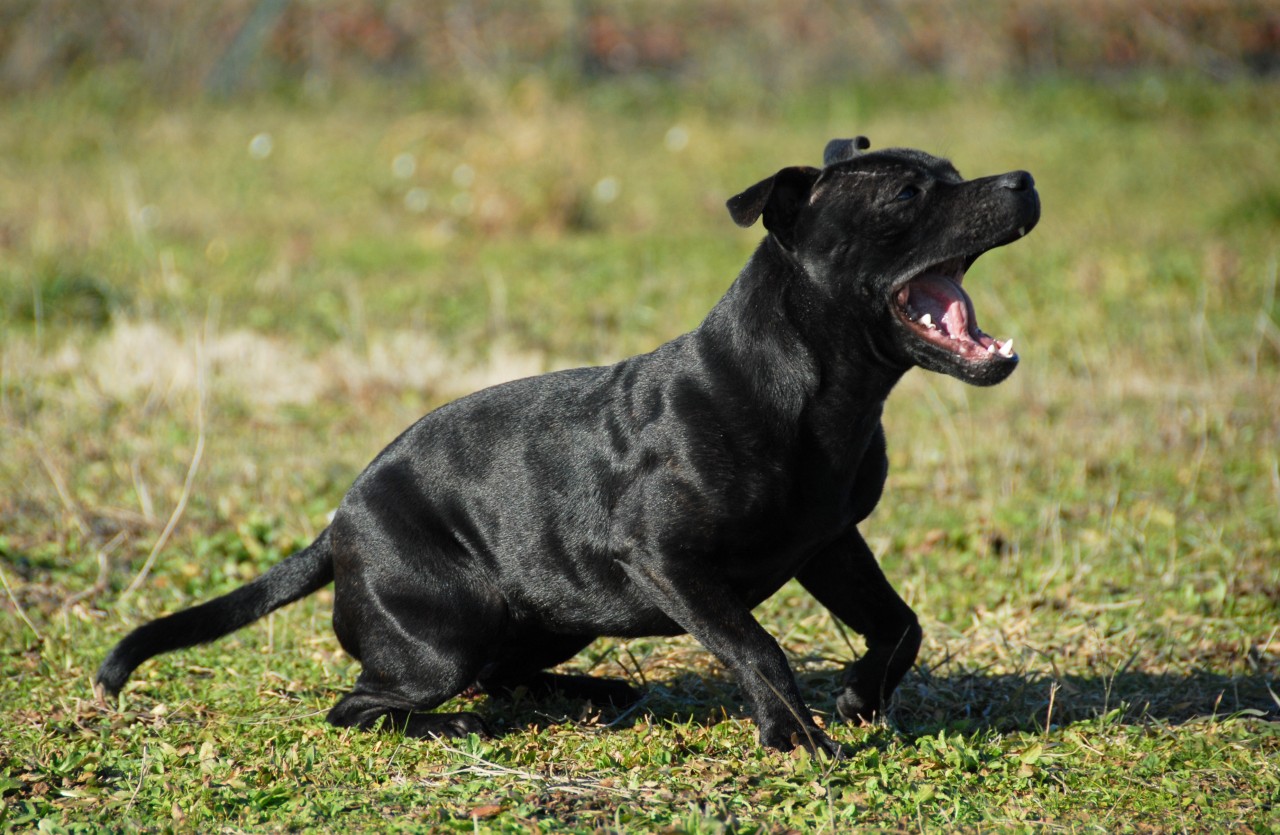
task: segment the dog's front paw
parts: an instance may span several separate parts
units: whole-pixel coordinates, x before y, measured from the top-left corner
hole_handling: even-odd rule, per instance
[[[872,722],[882,713],[882,706],[878,703],[868,700],[854,688],[846,687],[837,698],[837,710],[841,717],[848,721],[855,722]]]
[[[815,755],[824,755],[839,759],[844,753],[841,745],[831,738],[814,723],[805,725],[793,721],[782,723],[777,723],[768,728],[762,727],[760,731],[760,741],[763,746],[786,752],[798,748],[802,748]]]
[[[845,720],[853,722],[872,722],[883,713],[884,700],[879,687],[867,684],[858,674],[857,664],[850,668],[845,680],[845,686],[837,698],[837,711]]]

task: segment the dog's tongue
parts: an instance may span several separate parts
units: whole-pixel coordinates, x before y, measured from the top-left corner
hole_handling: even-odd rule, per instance
[[[907,309],[914,320],[931,322],[953,339],[969,337],[968,320],[968,300],[966,294],[952,279],[940,275],[920,277],[906,285],[909,293]]]

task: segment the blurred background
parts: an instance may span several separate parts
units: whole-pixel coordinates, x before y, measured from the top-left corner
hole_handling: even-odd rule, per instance
[[[858,77],[928,73],[985,82],[1018,74],[1080,74],[1092,77],[1147,71],[1187,71],[1219,78],[1275,73],[1280,52],[1280,12],[1266,0],[1085,0],[1005,0],[986,4],[963,0],[870,0],[854,3],[703,0],[691,3],[657,0],[623,4],[574,0],[542,2],[395,2],[391,0],[231,0],[211,5],[159,0],[8,0],[0,11],[0,50],[3,83],[9,91],[47,90],[92,70],[126,66],[136,83],[172,95],[227,94],[304,83],[314,90],[363,74],[420,82],[473,71],[510,77],[535,71],[568,86],[613,76],[654,75],[689,85],[765,86],[771,94]]]

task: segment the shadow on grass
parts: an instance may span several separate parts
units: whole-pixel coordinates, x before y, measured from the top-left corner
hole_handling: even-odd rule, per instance
[[[1280,722],[1280,706],[1263,676],[1232,676],[1194,669],[1185,673],[1124,672],[1117,675],[1026,675],[965,672],[910,677],[898,691],[891,716],[896,725],[919,734],[942,729],[1016,731],[1041,731],[1051,727],[1104,719],[1111,723],[1132,725],[1193,723],[1246,715]]]
[[[1272,694],[1276,685],[1264,676],[1230,676],[1197,669],[1184,674],[1127,672],[1112,676],[994,674],[983,672],[950,672],[944,675],[911,674],[895,693],[888,721],[909,736],[930,735],[944,729],[959,732],[1038,732],[1075,723],[1097,721],[1125,725],[1179,725],[1246,717],[1280,723],[1280,696]],[[542,724],[594,718],[601,725],[628,729],[643,717],[650,722],[713,725],[728,718],[749,715],[738,686],[725,676],[685,673],[644,687],[642,700],[629,708],[600,707],[565,698],[491,700],[476,706],[497,731],[512,732]],[[801,672],[798,679],[812,711],[837,722],[835,700],[842,674],[838,668]]]

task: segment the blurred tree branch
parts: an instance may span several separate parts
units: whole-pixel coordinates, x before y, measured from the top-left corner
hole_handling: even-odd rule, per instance
[[[207,92],[215,96],[228,96],[242,89],[252,66],[259,56],[268,37],[282,19],[288,8],[290,0],[258,0],[231,43],[219,59],[206,81],[205,87]]]

